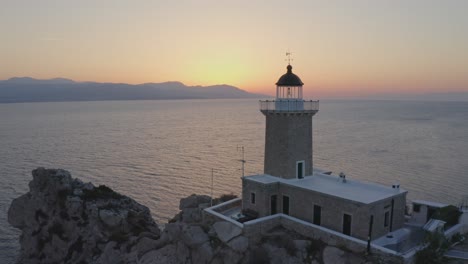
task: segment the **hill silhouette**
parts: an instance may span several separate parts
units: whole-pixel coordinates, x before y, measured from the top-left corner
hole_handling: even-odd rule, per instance
[[[62,78],[58,78],[43,80],[36,79],[29,77],[16,77],[6,80],[0,80],[0,103],[29,102],[47,102],[70,101],[90,101],[113,100],[147,100],[170,99],[209,99],[232,98],[256,98],[265,97],[264,95],[254,94],[226,84],[207,86],[187,86],[180,82],[148,83],[134,85],[122,83],[77,82],[69,79]]]

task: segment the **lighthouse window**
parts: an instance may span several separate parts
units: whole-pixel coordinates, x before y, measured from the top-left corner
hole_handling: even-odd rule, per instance
[[[413,211],[416,212],[420,212],[420,205],[418,204],[413,204]]]
[[[250,197],[251,199],[251,203],[254,204],[255,204],[255,200],[256,196],[255,198],[255,193],[251,193],[251,197]]]
[[[296,164],[296,176],[299,180],[300,179],[304,178],[304,171],[305,173],[304,166],[304,161],[297,161]]]

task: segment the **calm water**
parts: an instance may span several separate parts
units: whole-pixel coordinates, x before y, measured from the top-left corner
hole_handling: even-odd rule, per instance
[[[183,100],[179,101],[142,101],[0,104],[0,263],[12,263],[18,249],[17,239],[20,233],[7,224],[6,215],[11,200],[27,191],[27,185],[31,178],[30,171],[38,166],[67,169],[76,177],[98,184],[105,184],[147,205],[158,222],[163,223],[177,213],[179,198],[192,194],[210,194],[211,168],[215,169],[214,194],[240,193],[240,153],[235,149],[239,145],[245,146],[246,174],[262,173],[264,138],[264,116],[259,112],[257,100]],[[346,173],[347,177],[376,182],[388,185],[398,182],[409,191],[408,199],[425,199],[457,204],[468,192],[468,103],[446,102],[348,101],[322,101],[320,111],[314,118],[314,160],[317,167]]]

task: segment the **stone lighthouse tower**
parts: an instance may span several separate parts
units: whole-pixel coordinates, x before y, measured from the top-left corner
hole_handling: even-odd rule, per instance
[[[309,101],[303,100],[303,83],[299,77],[292,72],[292,67],[289,63],[287,67],[287,72],[281,76],[276,84],[276,99],[272,101],[260,101],[260,110],[266,117],[264,173],[274,176],[289,179],[297,178],[301,179],[305,176],[312,175],[313,165],[312,117],[318,112],[319,106],[319,101]]]

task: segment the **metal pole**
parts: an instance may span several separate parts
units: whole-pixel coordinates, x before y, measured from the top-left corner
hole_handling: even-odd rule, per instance
[[[240,160],[242,164],[242,178],[244,178],[245,174],[245,164],[246,160],[245,162],[244,150],[244,146],[237,146],[237,151],[241,150],[242,152],[242,159]]]
[[[213,205],[213,185],[214,175],[213,177],[214,173],[214,169],[212,169],[211,172],[211,200],[210,205],[211,203],[210,207],[214,206]]]
[[[393,230],[393,221],[394,205],[394,199],[392,199],[391,204],[391,209],[390,224],[390,232],[394,231]]]
[[[371,253],[371,243],[372,233],[373,221],[373,217],[375,216],[371,215],[370,217],[369,228],[368,238],[367,245],[367,254],[370,255]]]
[[[244,178],[245,174],[245,163],[244,150],[244,146],[242,146],[242,178]]]

